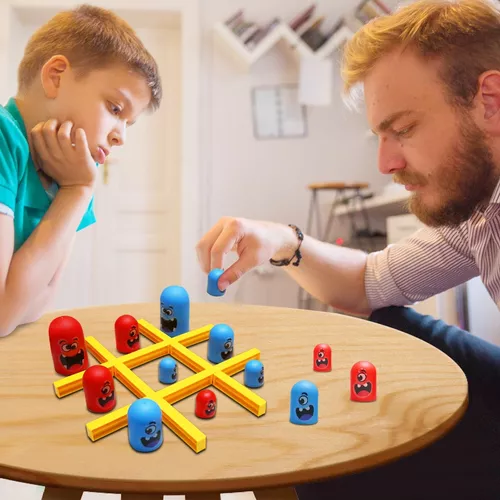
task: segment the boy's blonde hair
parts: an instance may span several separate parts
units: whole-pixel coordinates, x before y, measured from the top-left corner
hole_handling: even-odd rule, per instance
[[[342,74],[344,81],[344,90],[348,94],[362,82],[379,59],[393,50],[407,48],[413,50],[423,58],[439,62],[439,75],[445,86],[451,104],[463,108],[469,108],[476,93],[480,74],[488,70],[500,70],[500,12],[487,1],[477,0],[420,0],[402,7],[389,15],[379,17],[371,21],[358,31],[344,48]]]
[[[131,27],[122,19],[109,10],[84,4],[70,10],[58,13],[32,35],[25,49],[24,56],[18,69],[18,79],[19,89],[22,93],[33,83],[45,63],[54,55],[64,55],[79,75],[83,76],[92,70],[106,67],[112,64],[123,64],[143,75],[151,90],[150,108],[154,110],[159,107],[162,95],[161,81],[156,62],[144,46]]]

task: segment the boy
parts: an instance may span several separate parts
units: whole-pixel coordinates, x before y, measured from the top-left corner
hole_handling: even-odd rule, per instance
[[[124,144],[126,127],[132,125],[145,110],[155,110],[160,106],[162,91],[157,65],[129,25],[108,10],[92,6],[85,5],[56,15],[30,38],[18,71],[18,93],[0,111],[0,337],[9,336],[19,325],[37,320],[53,296],[61,274],[70,255],[76,232],[94,223],[93,194],[96,181],[97,165],[104,163],[112,147]]]

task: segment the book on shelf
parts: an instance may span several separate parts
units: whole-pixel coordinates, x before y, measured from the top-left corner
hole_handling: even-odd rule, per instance
[[[262,26],[254,22],[247,21],[245,18],[243,9],[241,9],[232,15],[224,22],[225,26],[231,30],[248,49],[254,49],[258,43],[277,26],[281,23],[280,19],[276,17],[267,24]]]
[[[241,9],[234,14],[225,21],[225,25],[230,28],[232,29],[235,24],[240,22],[242,20],[243,16],[243,10]]]
[[[314,22],[301,37],[304,42],[314,51],[318,50],[330,40],[333,35],[339,30],[345,25],[345,19],[341,18],[333,22],[330,28],[324,32],[320,29],[324,23],[324,16]]]
[[[315,24],[317,20],[315,17],[312,16],[303,23],[295,30],[296,34],[300,37],[306,32]]]
[[[295,16],[288,24],[289,28],[293,30],[297,36],[301,38],[313,51],[317,50],[327,42],[344,24],[344,18],[337,20],[327,29],[322,31],[321,28],[324,24],[325,16],[314,16],[316,8],[316,4],[312,4],[306,9]],[[281,18],[277,17],[273,18],[269,23],[262,25],[255,22],[248,21],[245,17],[243,8],[239,10],[229,17],[224,23],[248,50],[254,50],[260,42],[278,26],[282,23]]]
[[[330,30],[325,33],[326,41],[328,41],[331,37],[335,35],[335,33],[341,29],[345,24],[345,18],[342,17],[334,23],[330,29]]]
[[[276,17],[266,25],[264,27],[258,28],[256,32],[244,42],[247,48],[251,50],[255,48],[258,44],[261,41],[277,26],[280,24],[280,19]]]
[[[316,4],[313,4],[304,11],[300,13],[294,18],[290,21],[289,26],[292,30],[297,31],[300,27],[301,26],[311,18],[314,13],[316,8]]]
[[[325,41],[325,37],[321,31],[320,28],[324,21],[325,17],[321,16],[312,24],[306,32],[301,35],[301,39],[314,51],[318,49]]]

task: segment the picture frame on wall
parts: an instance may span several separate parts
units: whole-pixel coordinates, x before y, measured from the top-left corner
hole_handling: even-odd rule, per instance
[[[254,137],[259,140],[264,140],[294,138],[302,138],[307,137],[308,133],[307,126],[307,114],[306,107],[299,102],[299,92],[298,85],[290,84],[260,86],[252,88],[252,106]]]

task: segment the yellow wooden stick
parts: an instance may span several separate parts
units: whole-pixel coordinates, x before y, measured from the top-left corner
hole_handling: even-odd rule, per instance
[[[195,393],[212,385],[260,418],[265,413],[267,406],[266,401],[230,377],[243,370],[247,362],[254,359],[260,359],[260,352],[257,348],[249,350],[219,364],[212,364],[189,350],[188,347],[207,340],[213,325],[208,325],[175,337],[170,337],[143,319],[139,319],[139,332],[155,344],[117,358],[93,337],[86,337],[87,348],[102,365],[110,369],[115,377],[138,398],[148,397],[158,403],[162,411],[162,419],[165,425],[197,453],[206,449],[206,436],[193,424],[171,405]],[[132,369],[169,354],[196,373],[156,392],[131,370]],[[127,415],[130,405],[126,405],[86,424],[87,435],[93,442],[127,426]],[[55,393],[60,398],[82,389],[83,371],[54,382]]]

